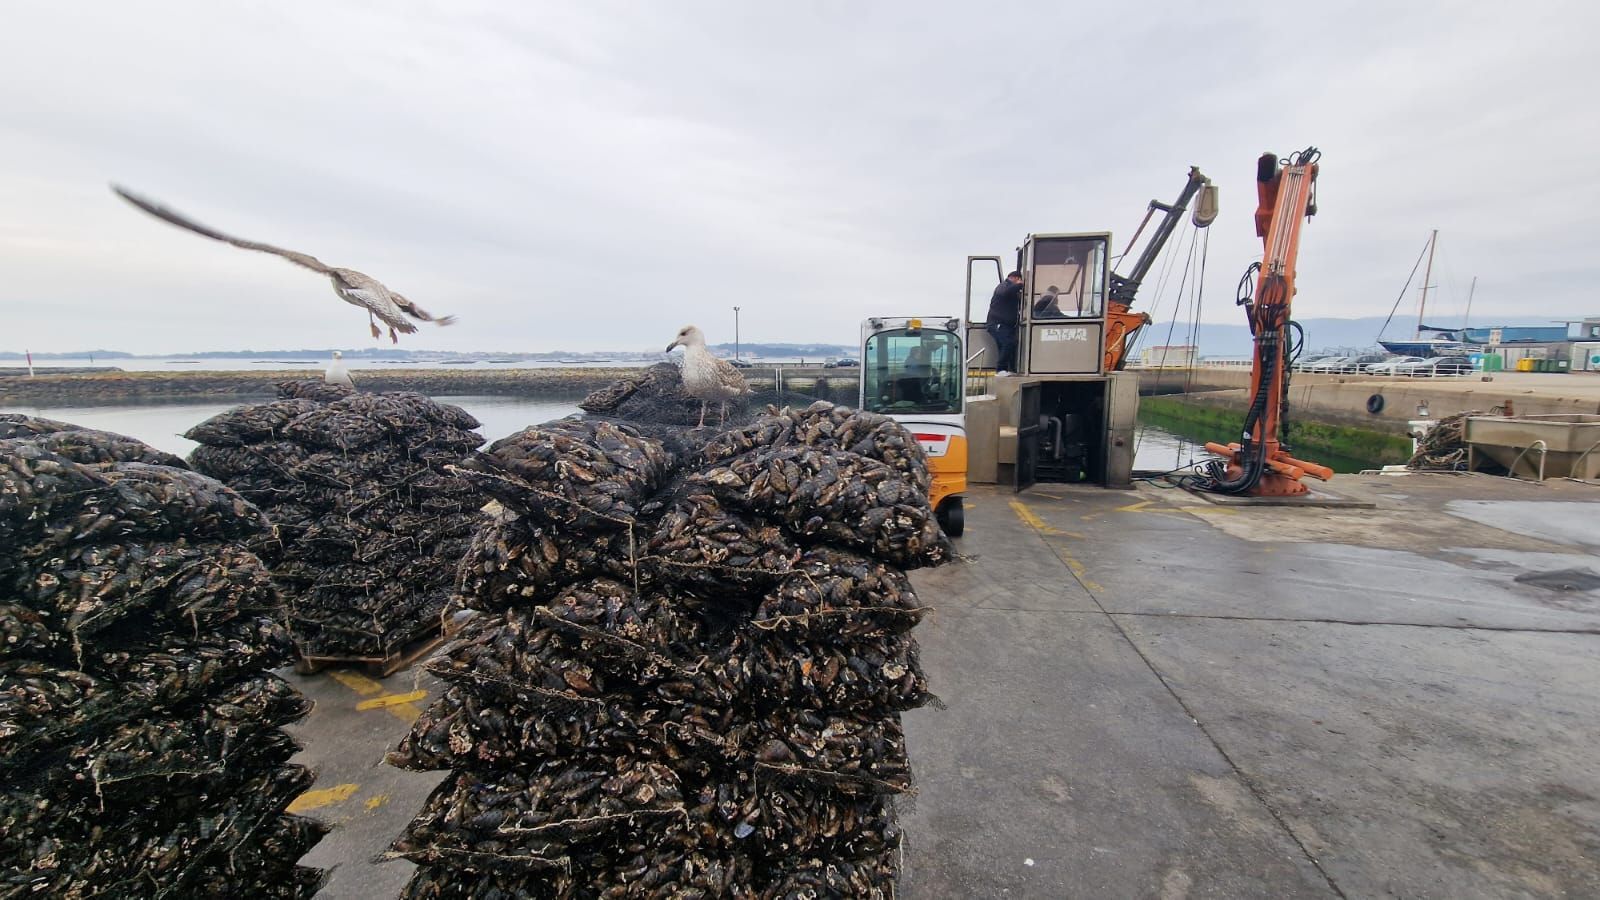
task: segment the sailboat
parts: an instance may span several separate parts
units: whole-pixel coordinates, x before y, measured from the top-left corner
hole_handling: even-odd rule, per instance
[[[1386,351],[1399,355],[1431,358],[1437,356],[1459,355],[1471,349],[1463,339],[1465,328],[1441,328],[1424,324],[1433,263],[1437,240],[1438,230],[1434,229],[1431,233],[1427,251],[1427,264],[1422,285],[1416,331],[1412,340],[1382,340],[1381,333],[1378,342]],[[1433,338],[1423,339],[1423,332],[1439,335]]]

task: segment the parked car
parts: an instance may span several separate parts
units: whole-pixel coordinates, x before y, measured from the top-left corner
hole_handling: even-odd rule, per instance
[[[1381,375],[1394,375],[1400,367],[1425,362],[1426,358],[1414,356],[1396,356],[1367,366],[1365,370],[1368,374]]]
[[[1303,371],[1313,373],[1336,373],[1350,370],[1356,366],[1354,357],[1337,356],[1318,360],[1304,367]]]
[[[839,368],[854,368],[860,365],[859,360],[851,358],[840,358],[829,364],[830,367]]]
[[[1473,365],[1468,358],[1457,356],[1444,356],[1425,359],[1415,362],[1397,366],[1394,374],[1407,377],[1426,377],[1467,374],[1473,371]]]
[[[752,368],[753,364],[747,361],[740,359],[730,359],[726,361],[734,367],[743,369]]]

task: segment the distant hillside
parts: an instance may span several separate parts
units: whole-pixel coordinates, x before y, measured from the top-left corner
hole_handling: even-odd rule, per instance
[[[825,344],[749,343],[743,342],[737,345],[740,354],[761,357],[796,357],[841,356],[853,355],[857,350],[853,346]],[[735,343],[726,342],[708,347],[721,354],[732,355],[735,349]]]

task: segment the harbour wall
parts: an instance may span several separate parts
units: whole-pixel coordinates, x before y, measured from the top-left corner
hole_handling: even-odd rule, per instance
[[[1600,377],[1585,374],[1499,373],[1452,378],[1427,379],[1294,373],[1287,398],[1292,417],[1398,435],[1407,434],[1409,421],[1423,417],[1435,419],[1462,412],[1509,408],[1517,415],[1600,414]],[[1213,406],[1242,412],[1247,406],[1251,372],[1246,368],[1199,367],[1140,371],[1141,395],[1191,394],[1191,399]],[[1378,412],[1369,411],[1372,397],[1382,398]],[[1425,417],[1418,412],[1424,404],[1427,410]]]
[[[0,378],[0,406],[90,406],[134,403],[239,399],[243,401],[275,396],[277,382],[321,378],[321,372],[301,369],[272,371],[98,372],[89,374],[41,373],[31,377]],[[490,395],[535,398],[577,398],[642,370],[635,368],[562,368],[556,369],[435,370],[393,369],[356,369],[351,374],[360,389],[371,391],[411,390],[431,395]],[[859,380],[856,370],[798,366],[779,369],[755,368],[743,370],[754,391],[775,390],[781,377],[782,388],[854,404]]]

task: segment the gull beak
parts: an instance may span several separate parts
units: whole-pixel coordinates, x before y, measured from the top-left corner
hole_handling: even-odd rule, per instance
[[[663,352],[669,352],[675,348],[679,346],[679,342],[675,340],[670,344],[669,344]]]

